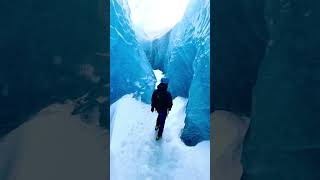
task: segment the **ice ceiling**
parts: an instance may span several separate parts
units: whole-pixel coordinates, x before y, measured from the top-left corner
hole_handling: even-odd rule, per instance
[[[130,9],[131,15],[131,19],[135,28],[135,30],[138,34],[144,38],[149,39],[154,39],[161,36],[171,29],[176,23],[180,21],[183,16],[187,6],[190,0],[127,0]]]

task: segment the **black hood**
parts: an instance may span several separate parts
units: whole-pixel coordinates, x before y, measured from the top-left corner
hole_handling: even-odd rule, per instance
[[[157,87],[158,90],[162,91],[166,91],[168,87],[168,85],[164,83],[160,83]]]

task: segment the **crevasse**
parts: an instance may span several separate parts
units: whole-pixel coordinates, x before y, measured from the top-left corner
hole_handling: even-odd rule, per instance
[[[174,97],[180,96],[188,98],[188,102],[186,110],[185,126],[181,136],[182,140],[188,145],[194,145],[203,140],[208,140],[210,136],[210,0],[191,0],[181,21],[174,26],[169,32],[160,38],[151,41],[142,39],[136,36],[130,18],[130,11],[126,1],[115,0],[111,0],[111,40],[110,54],[111,64],[111,81],[110,88],[111,104],[126,94],[134,93],[145,102],[149,102],[154,87],[155,79],[152,69],[159,69],[163,71],[170,80],[169,89]]]

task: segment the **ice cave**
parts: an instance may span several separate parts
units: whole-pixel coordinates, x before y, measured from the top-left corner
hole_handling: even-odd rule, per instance
[[[209,179],[210,157],[210,19],[210,0],[180,0],[174,1],[146,0],[142,2],[121,0],[110,0],[110,7],[110,129],[110,138],[111,177],[115,179],[123,179],[129,175],[134,179],[179,179],[186,177],[193,179]],[[161,143],[157,144],[154,140],[154,125],[156,114],[150,112],[150,105],[151,95],[160,76],[167,76],[170,80],[169,90],[172,94],[174,99],[173,111],[169,113],[165,127],[164,136]],[[194,164],[190,156],[198,159]],[[170,173],[164,171],[171,169]]]

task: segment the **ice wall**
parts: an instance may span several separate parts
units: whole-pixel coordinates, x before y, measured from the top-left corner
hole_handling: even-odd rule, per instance
[[[137,40],[130,21],[130,13],[126,1],[122,2],[113,0],[111,4],[111,17],[116,17],[111,19],[111,86],[111,103],[125,94],[133,92],[142,96],[143,100],[148,101],[154,85],[154,80],[152,68],[162,70],[170,79],[169,89],[174,97],[179,96],[188,97],[189,101],[187,107],[185,126],[182,136],[183,141],[188,145],[194,145],[203,140],[209,139],[210,131],[210,69],[210,4],[209,0],[191,0],[183,18],[172,30],[160,38],[152,41],[140,39]]]
[[[269,40],[265,55],[260,66],[256,85],[253,90],[252,113],[252,119],[249,130],[245,141],[243,155],[244,174],[241,180],[264,180],[277,179],[316,180],[320,179],[319,165],[320,155],[319,147],[320,143],[319,119],[320,115],[320,98],[319,94],[320,90],[320,50],[319,46],[320,38],[320,10],[320,1],[289,0],[284,1],[265,1],[260,3],[264,5],[264,17],[267,24],[266,28],[269,34]]]
[[[210,0],[191,0],[183,18],[170,32],[158,40],[154,41],[153,45],[153,59],[154,66],[158,66],[163,69],[165,73],[170,79],[170,83],[169,87],[173,96],[182,96],[190,98],[188,102],[184,129],[181,138],[188,145],[194,145],[203,140],[209,139],[210,135]]]
[[[212,1],[211,7],[213,8],[212,18],[214,22],[213,33],[213,40],[211,45],[213,48],[211,67],[211,80],[212,84],[211,89],[214,99],[211,103],[212,110],[225,110],[249,116],[251,111],[251,103],[252,89],[256,81],[257,73],[259,66],[264,55],[268,35],[265,28],[263,1],[248,0],[242,1],[224,0],[222,1]]]
[[[14,1],[2,1],[0,18],[1,26],[0,34],[1,44],[0,52],[1,56],[0,69],[0,138],[30,119],[32,116],[43,108],[53,103],[59,102],[63,102],[67,99],[74,99],[79,97],[90,91],[95,92],[92,97],[107,96],[107,89],[104,85],[108,84],[109,64],[106,56],[108,48],[107,38],[109,34],[108,19],[109,12],[106,11],[107,1],[103,0],[91,1],[92,0],[69,1],[62,0],[46,1],[22,0],[18,2]],[[107,115],[103,121],[108,121]],[[95,91],[99,88],[99,92]]]
[[[196,53],[195,58],[193,62],[193,79],[189,91],[189,101],[187,107],[187,114],[185,122],[185,127],[181,137],[184,142],[188,145],[194,145],[198,142],[205,140],[210,139],[210,1],[208,0],[201,1],[191,2],[195,3],[191,12],[186,12],[190,13],[194,28],[193,38],[194,47],[196,47]]]
[[[141,97],[143,101],[150,102],[151,94],[154,89],[154,85],[156,81],[153,72],[153,70],[142,48],[139,44],[134,33],[130,19],[130,12],[126,1],[116,0],[111,0],[110,3],[110,62],[111,66],[110,79],[110,103],[114,102],[125,94],[134,93],[137,97]]]
[[[187,116],[185,122],[185,127],[181,138],[188,145],[194,145],[204,139],[209,139],[210,129],[210,58],[210,4],[209,0],[191,0],[183,18],[172,30],[162,37],[151,42],[143,42],[146,53],[150,62],[155,69],[161,69],[170,79],[169,89],[173,96],[179,96],[188,97],[189,101],[187,107]]]
[[[163,36],[161,38],[150,41],[151,40],[142,40],[140,41],[152,66],[154,70],[155,69],[158,69],[164,72],[165,70],[165,68],[168,62],[168,43],[169,45],[171,31],[170,31]]]

